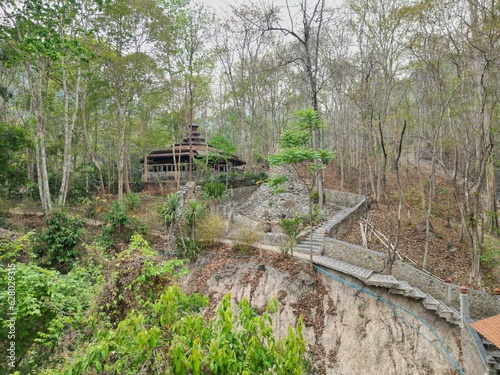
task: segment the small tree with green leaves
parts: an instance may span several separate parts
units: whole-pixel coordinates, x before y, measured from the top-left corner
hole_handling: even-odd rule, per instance
[[[333,153],[326,149],[321,149],[313,147],[313,133],[317,130],[323,128],[321,118],[320,120],[318,113],[311,108],[295,111],[295,115],[298,121],[296,126],[286,129],[281,136],[279,143],[280,149],[276,153],[269,155],[269,162],[271,166],[278,166],[282,165],[290,167],[294,171],[296,176],[308,190],[308,196],[310,227],[311,233],[313,228],[313,203],[311,198],[318,174],[329,162],[334,157]],[[312,238],[310,244],[310,261],[312,267]],[[306,173],[301,173],[304,169]]]
[[[33,251],[37,257],[40,266],[50,268],[55,268],[66,273],[71,267],[73,262],[77,256],[77,250],[76,248],[83,230],[84,225],[81,219],[77,217],[73,217],[61,211],[57,211],[45,222],[46,226],[43,231],[36,235]]]

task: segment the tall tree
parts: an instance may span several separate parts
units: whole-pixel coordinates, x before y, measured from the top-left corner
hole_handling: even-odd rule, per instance
[[[306,0],[299,0],[295,6],[287,0],[285,7],[275,7],[271,6],[263,9],[259,19],[252,22],[263,32],[281,32],[286,38],[290,37],[301,47],[297,49],[288,49],[288,55],[283,56],[284,63],[298,62],[303,71],[304,79],[307,83],[309,99],[313,110],[319,113],[318,94],[322,88],[326,79],[323,75],[319,64],[320,46],[324,26],[331,18],[331,11],[325,7],[325,0],[316,0],[312,5]],[[321,170],[316,174],[316,188],[319,193],[319,206],[323,208],[323,174]],[[315,129],[313,136],[313,145],[317,148],[321,148],[321,129]]]

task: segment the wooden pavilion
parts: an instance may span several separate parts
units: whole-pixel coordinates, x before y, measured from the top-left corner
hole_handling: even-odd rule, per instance
[[[224,155],[224,152],[208,144],[205,139],[201,137],[198,131],[198,125],[192,123],[190,134],[179,143],[165,149],[155,150],[150,153],[145,160],[141,158],[141,163],[143,163],[143,171],[148,173],[143,173],[144,182],[160,182],[175,179],[179,172],[181,173],[181,179],[185,180],[188,176],[191,165],[193,172],[196,172],[196,164],[192,162],[194,159],[203,160],[216,172],[229,172],[243,166],[247,163],[235,155]]]

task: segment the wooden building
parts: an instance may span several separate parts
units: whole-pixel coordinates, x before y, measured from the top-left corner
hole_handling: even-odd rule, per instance
[[[148,155],[146,160],[142,159],[143,167],[143,177],[145,181],[150,183],[166,181],[175,179],[179,171],[181,174],[181,180],[187,180],[189,173],[190,165],[192,165],[193,171],[196,175],[196,164],[192,162],[191,158],[201,160],[206,163],[216,172],[227,172],[241,167],[247,163],[235,155],[224,155],[224,152],[208,144],[205,139],[201,137],[198,131],[198,125],[192,124],[189,136],[183,139],[182,142],[165,149],[155,150]]]

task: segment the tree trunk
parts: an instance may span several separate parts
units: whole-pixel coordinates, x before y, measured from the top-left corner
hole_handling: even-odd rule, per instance
[[[46,132],[45,121],[43,113],[43,96],[44,76],[48,76],[47,70],[49,65],[40,58],[37,62],[37,69],[34,74],[29,63],[27,67],[31,98],[31,108],[35,116],[36,123],[35,138],[35,150],[37,173],[37,178],[39,190],[39,194],[42,206],[44,212],[50,211],[52,208],[51,196],[49,188],[46,152]]]
[[[91,146],[89,137],[88,126],[87,100],[87,89],[88,81],[85,79],[83,84],[81,97],[82,97],[81,105],[83,134],[84,146],[92,161],[97,171],[99,182],[99,194],[103,196],[106,194],[103,178],[102,172],[100,164],[97,160],[95,153],[95,149],[93,150]],[[97,137],[97,130],[94,135]],[[87,164],[84,168],[88,169]]]
[[[64,207],[66,201],[69,185],[69,180],[71,169],[71,163],[72,153],[71,155],[73,133],[76,122],[79,105],[81,69],[78,67],[76,75],[74,107],[71,118],[71,123],[69,117],[69,94],[67,84],[67,71],[66,67],[63,67],[62,76],[62,81],[64,96],[64,128],[65,140],[63,158],[62,179],[59,197],[59,204]]]

